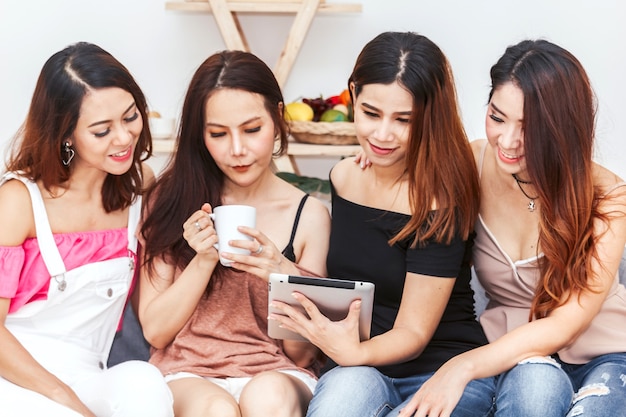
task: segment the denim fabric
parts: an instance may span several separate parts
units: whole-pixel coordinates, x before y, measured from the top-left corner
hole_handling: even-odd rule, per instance
[[[496,387],[496,417],[564,417],[571,403],[573,396],[573,388],[569,379],[556,361],[550,358],[533,358],[522,362],[498,377]]]
[[[615,353],[600,356],[585,365],[576,365],[562,364],[562,368],[569,376],[576,391],[572,406],[566,417],[582,416],[607,417],[626,417],[626,353]]]
[[[319,381],[307,413],[307,417],[377,417],[397,415],[406,401],[410,399],[426,380],[431,377],[432,373],[404,378],[390,378],[382,374],[376,368],[363,366],[337,367],[324,374]],[[472,381],[468,386],[452,416],[457,417],[473,417],[488,416],[492,406],[495,385],[493,377],[482,380]]]
[[[496,417],[572,417],[579,416],[608,417],[626,416],[626,353],[615,353],[601,356],[586,364],[580,365],[571,365],[552,358],[532,358],[522,362],[509,371],[498,377],[496,388]]]

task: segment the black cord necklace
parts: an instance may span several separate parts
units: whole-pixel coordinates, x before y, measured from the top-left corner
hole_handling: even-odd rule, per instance
[[[529,181],[524,181],[518,178],[517,174],[512,174],[512,175],[516,182],[519,188],[524,195],[525,197],[529,199],[528,208],[529,212],[534,212],[536,208],[535,199],[539,198],[537,197],[532,197],[528,195],[525,191],[522,186],[522,184],[527,185],[533,184]]]

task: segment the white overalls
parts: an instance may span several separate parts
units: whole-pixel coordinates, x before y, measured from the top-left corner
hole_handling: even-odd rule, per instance
[[[134,233],[140,214],[141,198],[137,199],[129,209],[128,230],[128,256],[84,265],[67,271],[54,240],[41,194],[36,184],[13,174],[8,174],[2,179],[15,178],[21,180],[28,188],[32,201],[37,238],[41,254],[51,278],[47,299],[28,303],[6,318],[6,327],[41,365],[71,387],[85,404],[99,417],[173,416],[171,394],[159,371],[147,362],[131,361],[106,369],[107,358],[124,308],[135,270],[134,258],[137,248],[137,240]],[[74,416],[78,414],[32,391],[24,389],[0,378],[0,416]]]

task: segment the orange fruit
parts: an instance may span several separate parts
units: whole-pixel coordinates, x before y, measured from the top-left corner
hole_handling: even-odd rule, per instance
[[[339,96],[342,104],[347,105],[351,102],[350,92],[348,89],[344,89],[340,94]]]

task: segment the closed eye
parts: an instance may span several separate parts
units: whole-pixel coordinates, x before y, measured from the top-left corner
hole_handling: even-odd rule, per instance
[[[365,110],[363,110],[363,113],[367,116],[372,118],[376,118],[380,116],[376,113]]]
[[[94,133],[94,136],[98,138],[100,138],[104,137],[108,134],[110,133],[110,129],[108,127],[106,130],[102,132]]]
[[[133,115],[129,117],[124,119],[125,121],[125,122],[129,123],[135,121],[139,116],[139,112],[135,111]]]
[[[490,114],[489,117],[494,121],[497,123],[503,123],[504,121],[500,118],[493,114]]]
[[[261,127],[259,126],[257,127],[246,129],[245,130],[246,133],[255,133],[260,131],[261,129]]]

